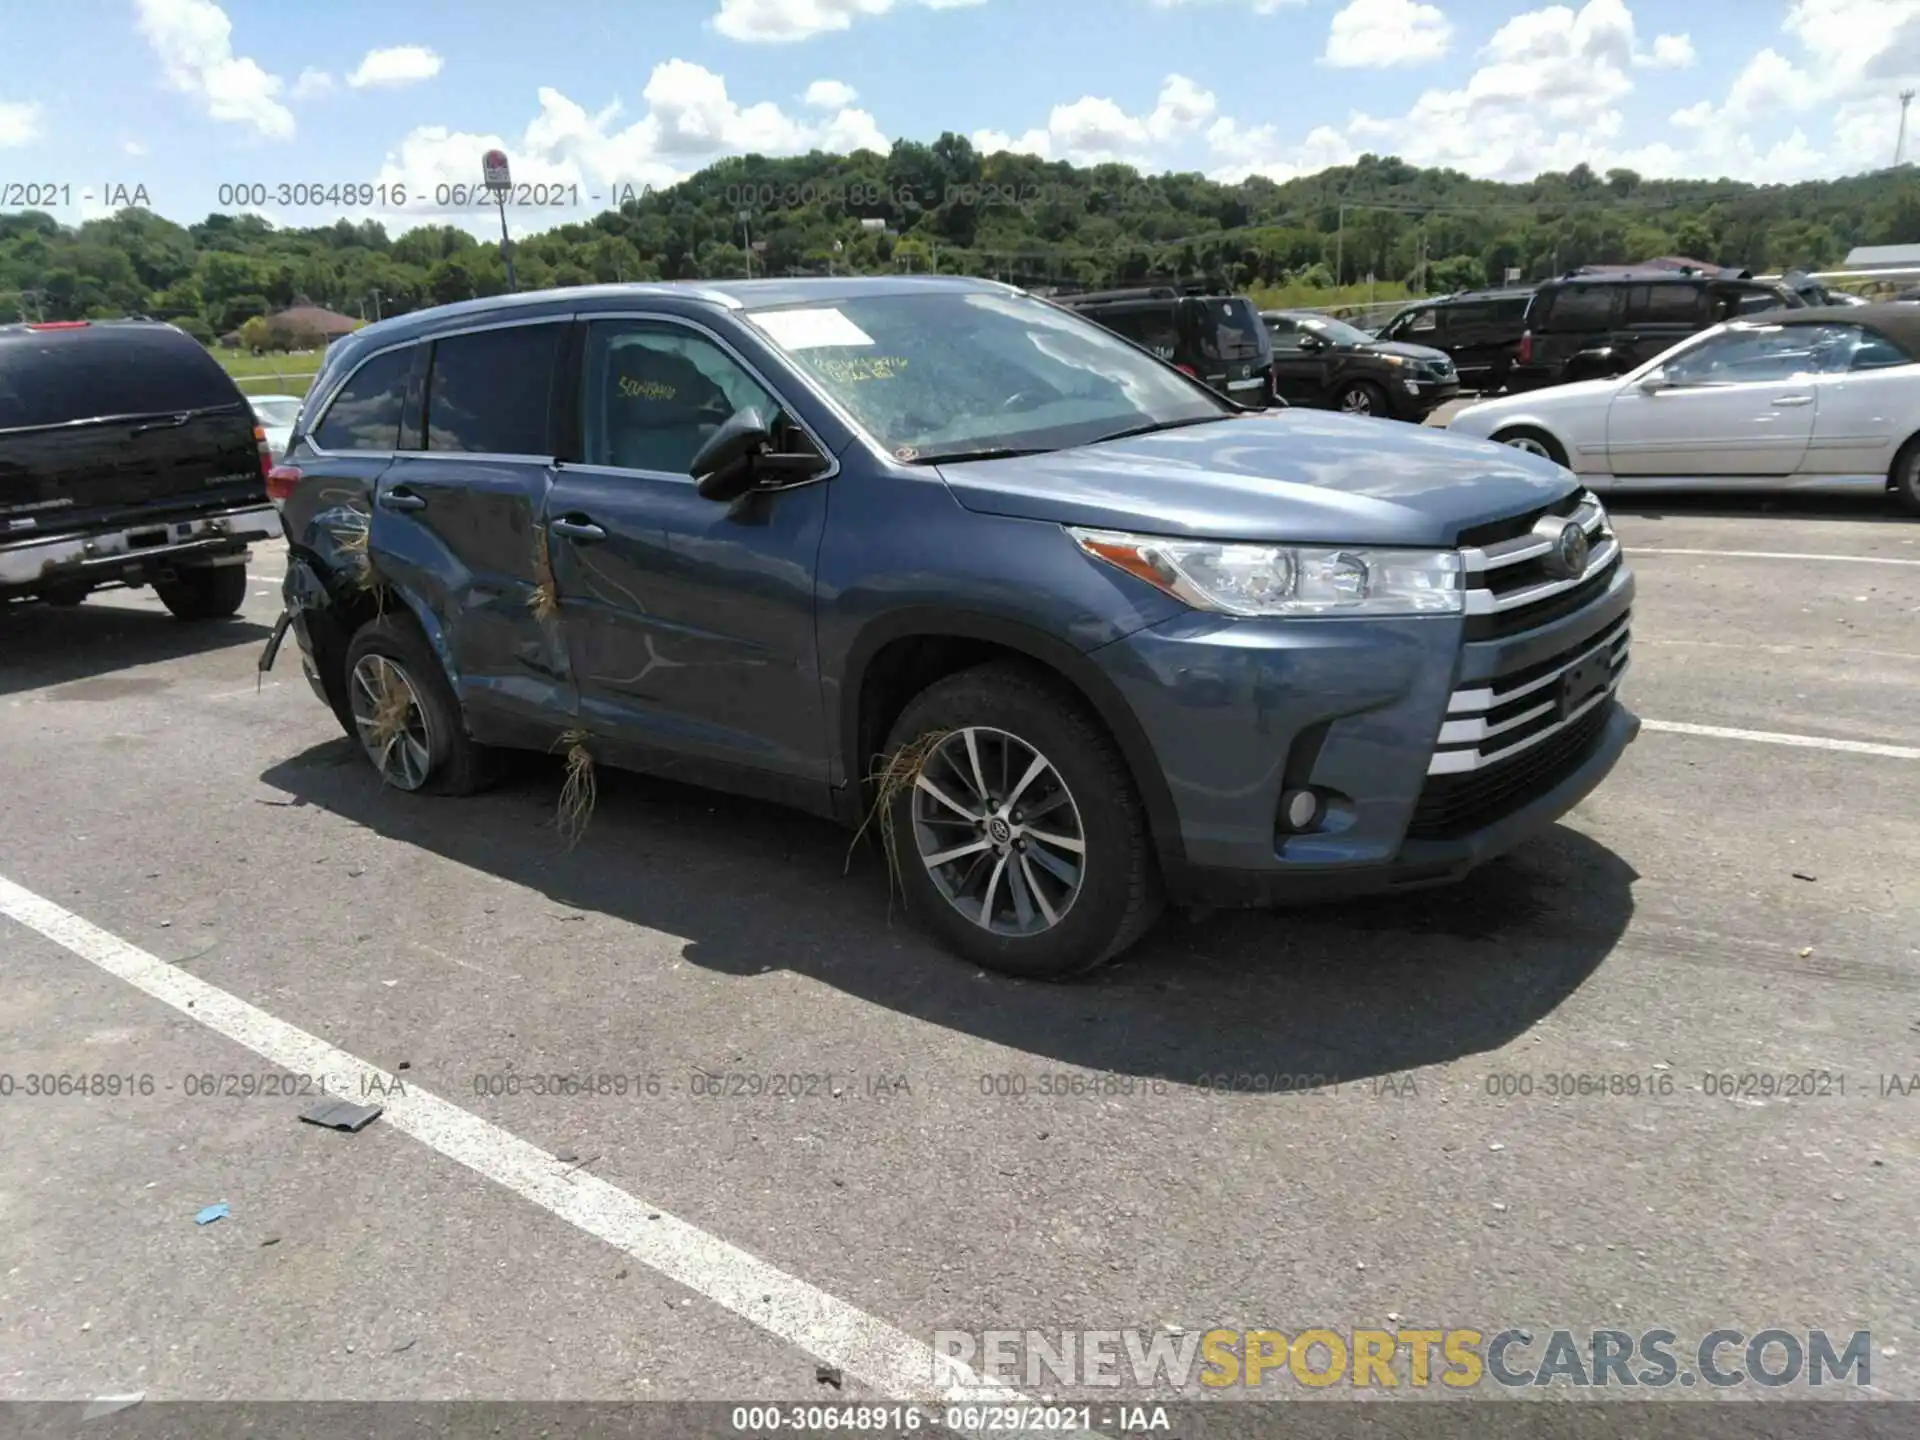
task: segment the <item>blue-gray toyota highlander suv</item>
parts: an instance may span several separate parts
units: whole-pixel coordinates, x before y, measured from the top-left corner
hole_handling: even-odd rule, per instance
[[[959,278],[866,278],[581,288],[462,303],[374,324],[332,347],[271,485],[290,540],[286,614],[310,682],[395,788],[460,793],[483,784],[501,747],[552,749],[789,802],[855,824],[876,815],[913,911],[967,959],[1013,973],[1060,977],[1115,955],[1144,932],[1162,902],[1262,904],[1440,882],[1548,827],[1606,776],[1639,726],[1614,695],[1626,665],[1632,581],[1602,507],[1566,469],[1510,449],[1338,414],[1246,411],[1097,325],[1007,286]]]

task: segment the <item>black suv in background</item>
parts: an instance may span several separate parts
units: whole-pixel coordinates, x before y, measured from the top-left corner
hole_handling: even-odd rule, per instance
[[[1184,293],[1170,285],[1051,296],[1052,303],[1063,305],[1172,363],[1176,368],[1242,404],[1261,408],[1272,401],[1269,377],[1271,347],[1252,300],[1240,295]]]
[[[245,599],[248,543],[282,533],[265,485],[271,457],[264,432],[232,379],[199,342],[174,326],[147,321],[65,321],[0,327],[0,604],[22,597],[73,605],[103,585],[151,586],[170,611],[181,619],[215,619],[236,613]]]
[[[1379,332],[1379,339],[1415,343],[1443,351],[1452,358],[1462,387],[1481,392],[1495,391],[1506,385],[1526,324],[1526,312],[1535,292],[1530,287],[1453,294],[1418,303],[1396,314]]]
[[[1451,359],[1439,349],[1376,338],[1341,320],[1313,311],[1263,311],[1260,318],[1270,334],[1273,351],[1272,375],[1275,392],[1288,403],[1338,409],[1348,413],[1422,421],[1435,407],[1458,394],[1459,382]]]
[[[1774,309],[1804,307],[1804,299],[1787,285],[1753,279],[1743,273],[1623,269],[1619,271],[1575,274],[1544,282],[1533,295],[1509,385],[1514,390],[1624,374],[1691,335],[1724,321]]]

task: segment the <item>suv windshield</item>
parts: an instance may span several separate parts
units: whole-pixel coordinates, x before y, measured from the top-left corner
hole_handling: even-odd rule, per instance
[[[886,450],[906,461],[998,449],[1034,451],[1067,448],[1126,431],[1184,424],[1240,412],[1105,328],[1050,304],[1015,294],[930,293],[849,298],[828,307],[792,307],[751,312],[751,321],[854,418]]]

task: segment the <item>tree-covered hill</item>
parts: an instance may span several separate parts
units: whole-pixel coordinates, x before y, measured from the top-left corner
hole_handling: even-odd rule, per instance
[[[1920,174],[1911,167],[1832,181],[1779,186],[1645,179],[1630,171],[1547,173],[1526,184],[1503,184],[1377,157],[1279,184],[1261,177],[1229,185],[1194,174],[1143,176],[1124,166],[1079,167],[1010,153],[979,154],[966,138],[947,134],[931,145],[901,140],[887,153],[730,158],[667,190],[628,195],[616,209],[529,235],[514,246],[520,288],[611,281],[794,273],[931,271],[996,275],[1024,285],[1100,284],[1162,277],[1220,282],[1239,288],[1349,284],[1370,276],[1435,291],[1499,281],[1510,267],[1532,279],[1587,263],[1677,254],[1757,269],[1830,268],[1855,244],[1920,242]],[[506,275],[498,247],[447,223],[392,234],[377,221],[279,229],[254,215],[214,215],[187,227],[132,208],[72,229],[37,211],[0,215],[0,320],[151,314],[211,337],[299,299],[367,318],[505,290]],[[517,210],[515,226],[539,226],[543,211]]]

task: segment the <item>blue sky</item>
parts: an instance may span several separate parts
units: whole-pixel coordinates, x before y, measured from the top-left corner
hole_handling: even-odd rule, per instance
[[[1062,159],[1286,178],[1373,151],[1510,180],[1583,161],[1659,174],[1788,180],[1878,168],[1892,160],[1900,89],[1920,76],[1920,0],[1595,0],[1556,6],[1516,0],[572,0],[541,6],[413,0],[9,0],[0,7],[0,54],[31,59],[0,74],[0,182],[69,185],[63,220],[97,213],[106,184],[143,185],[157,211],[187,221],[219,208],[222,184],[403,183],[415,197],[477,178],[479,153],[497,142],[513,156],[516,179],[579,187],[582,197],[619,185],[667,184],[728,153],[852,148],[949,130]],[[281,206],[259,207],[278,221],[316,224],[391,207]],[[396,225],[434,219],[416,199]]]

